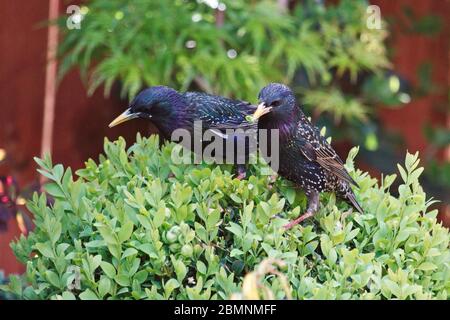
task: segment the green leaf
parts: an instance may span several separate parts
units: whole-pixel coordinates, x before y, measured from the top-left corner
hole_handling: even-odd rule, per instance
[[[357,236],[360,231],[360,229],[358,228],[355,229],[350,231],[349,233],[345,234],[345,242],[347,242],[353,239]]]
[[[166,298],[170,297],[170,296],[174,290],[180,287],[180,285],[176,279],[170,279],[170,280],[166,282],[164,286],[164,290]]]
[[[37,157],[32,158],[34,159],[34,160],[41,168],[46,169],[50,169],[43,160]]]
[[[420,270],[427,271],[431,271],[437,269],[437,266],[434,264],[430,262],[424,262],[417,268]]]
[[[116,271],[113,265],[105,261],[102,261],[100,264],[100,266],[104,273],[110,278],[114,278],[116,275]]]
[[[63,300],[76,300],[76,298],[73,293],[69,291],[66,291],[62,293],[62,296]]]
[[[9,282],[9,287],[13,293],[20,297],[22,296],[23,288],[22,281],[20,277],[16,275],[10,275],[9,279],[10,283]]]
[[[205,264],[201,261],[197,261],[196,266],[197,267],[197,271],[201,273],[202,274],[206,275],[207,273],[207,269]]]
[[[86,289],[86,290],[82,292],[79,296],[80,299],[83,300],[97,300],[99,299],[95,293],[91,290],[90,289]]]
[[[237,257],[245,253],[241,250],[235,248],[234,250],[233,248],[230,254],[230,257]]]
[[[156,258],[158,257],[154,250],[152,245],[148,243],[147,243],[139,246],[138,249],[142,251],[148,255],[148,256],[152,258]]]
[[[120,274],[116,276],[115,275],[114,279],[119,285],[125,287],[130,286],[130,279],[127,275],[123,274]]]
[[[220,211],[217,209],[215,209],[211,211],[207,219],[207,228],[210,230],[214,228],[219,221],[220,219]]]
[[[128,221],[123,225],[118,233],[118,238],[121,244],[122,243],[126,241],[129,240],[133,232],[133,229],[134,225],[132,221]]]
[[[225,228],[228,230],[238,237],[239,238],[241,238],[243,235],[243,230],[241,226],[233,222],[230,222],[230,226]]]
[[[127,249],[126,249],[124,253],[122,255],[122,259],[124,259],[128,257],[136,255],[139,252],[135,249],[133,248],[129,248]]]
[[[185,265],[182,261],[177,261],[174,265],[175,272],[177,276],[178,281],[181,283],[184,279],[188,271],[187,267]]]
[[[108,245],[113,244],[111,245],[119,244],[119,242],[117,236],[111,229],[111,228],[104,226],[98,226],[97,228],[105,241]]]
[[[57,164],[53,169],[52,171],[56,181],[61,181],[64,173],[64,169],[62,165],[61,164]]]
[[[62,224],[58,221],[54,221],[53,225],[52,226],[52,231],[50,235],[50,238],[53,246],[55,245],[60,238],[61,236],[62,228]]]
[[[64,175],[62,180],[62,184],[64,188],[68,189],[72,181],[72,171],[70,167],[66,170],[66,171]]]
[[[403,168],[403,167],[398,164],[397,163],[397,167],[400,173],[401,177],[404,182],[407,182],[407,178],[408,176],[406,172]]]
[[[44,170],[38,169],[37,170],[38,172],[45,177],[53,181],[57,180],[56,179],[50,172]]]
[[[48,258],[55,258],[51,245],[48,243],[36,243],[35,246],[38,251],[44,256]]]
[[[54,286],[58,288],[60,288],[61,284],[59,277],[54,271],[48,270],[47,270],[45,274],[47,280]]]
[[[65,195],[62,189],[55,183],[46,183],[44,187],[46,192],[52,196],[52,197],[59,198],[65,198]]]
[[[237,195],[233,193],[229,195],[231,196],[230,197],[234,202],[238,203],[242,203],[242,199]]]
[[[98,291],[101,298],[103,298],[106,294],[110,293],[110,291],[112,287],[111,281],[107,278],[106,277],[102,277],[99,282],[98,285]]]
[[[115,258],[120,259],[122,253],[121,246],[116,244],[108,244],[107,246],[109,251]]]
[[[89,242],[88,242],[84,244],[87,248],[94,248],[105,247],[106,245],[106,244],[104,240],[94,240]]]
[[[197,235],[202,241],[207,242],[208,242],[208,235],[205,228],[200,224],[197,222],[194,223],[195,231]]]
[[[153,223],[155,227],[156,228],[157,228],[162,225],[162,224],[164,221],[166,212],[166,208],[164,207],[160,207],[156,212],[153,218]]]
[[[146,270],[142,270],[138,272],[134,275],[134,280],[135,280],[140,284],[144,283],[146,280],[148,276],[148,272]]]
[[[137,215],[136,216],[140,223],[145,228],[149,230],[151,230],[153,229],[151,224],[149,218],[143,215],[139,215],[141,214]]]

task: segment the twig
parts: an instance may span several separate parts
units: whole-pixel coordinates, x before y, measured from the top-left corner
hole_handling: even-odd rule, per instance
[[[53,128],[55,113],[56,80],[57,66],[56,54],[58,43],[58,35],[59,31],[56,24],[51,24],[48,29],[47,40],[47,60],[46,73],[45,88],[44,107],[43,122],[41,146],[41,158],[52,150]],[[59,0],[49,0],[49,20],[53,21],[58,17],[59,9]],[[42,185],[45,181],[45,177],[41,175],[40,180]]]

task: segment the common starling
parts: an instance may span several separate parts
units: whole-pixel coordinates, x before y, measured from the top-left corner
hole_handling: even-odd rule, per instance
[[[223,139],[231,139],[225,133],[227,129],[233,129],[240,128],[244,130],[257,128],[257,122],[248,121],[246,117],[254,114],[256,110],[256,106],[244,101],[228,99],[224,97],[197,92],[189,92],[181,93],[171,88],[164,86],[153,86],[142,91],[134,98],[127,110],[114,120],[109,126],[112,127],[129,120],[137,118],[148,119],[153,122],[160,132],[164,139],[170,139],[174,130],[179,129],[186,129],[191,135],[193,143],[200,141],[194,141],[195,136],[194,131],[194,121],[201,121],[203,132],[210,129]],[[245,176],[245,159],[236,167],[239,180]],[[242,138],[237,134],[231,136],[235,142]],[[246,148],[244,157],[248,159],[248,144],[245,144]],[[205,141],[201,141],[203,148],[205,147]]]
[[[310,122],[296,102],[295,96],[290,88],[282,84],[273,83],[263,88],[258,95],[260,105],[265,111],[258,122],[258,129],[267,129],[270,135],[270,129],[279,129],[279,175],[291,181],[304,190],[308,200],[307,209],[305,213],[285,226],[288,229],[308,218],[313,216],[319,209],[319,192],[334,192],[338,197],[343,199],[354,207],[362,214],[363,210],[358,203],[350,185],[358,186],[347,172],[341,159],[315,126]]]

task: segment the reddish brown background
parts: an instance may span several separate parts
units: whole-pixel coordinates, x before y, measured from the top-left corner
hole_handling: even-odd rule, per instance
[[[37,179],[32,156],[39,156],[42,126],[42,115],[44,94],[47,35],[47,29],[38,24],[48,18],[48,1],[40,0],[14,1],[0,0],[0,10],[2,17],[0,24],[0,147],[7,150],[8,157],[7,162],[0,165],[0,174],[12,174],[18,179],[20,184],[26,184]],[[96,157],[102,149],[103,137],[107,136],[113,139],[120,135],[125,136],[131,143],[137,130],[148,133],[149,127],[145,123],[134,122],[112,130],[106,128],[111,119],[123,109],[126,103],[115,96],[105,99],[100,89],[93,97],[87,98],[85,88],[81,82],[77,73],[73,72],[59,85],[56,100],[56,117],[53,153],[53,160],[76,169],[89,157]],[[434,80],[447,86],[449,82],[449,32],[450,2],[443,0],[414,1],[413,9],[418,15],[433,13],[441,16],[446,25],[446,32],[438,38],[433,38],[400,34],[395,24],[391,26],[394,33],[393,40],[395,69],[413,83],[417,81],[417,66],[425,60],[431,60],[437,68],[434,74]],[[432,108],[434,103],[445,101],[446,97],[432,96],[415,101],[405,108],[398,110],[386,110],[382,112],[381,119],[386,127],[396,131],[400,131],[405,138],[409,151],[424,151],[427,143],[420,129],[425,121],[444,124],[446,120],[436,115]],[[16,261],[9,247],[9,242],[20,233],[15,222],[11,221],[9,231],[0,235],[0,270],[4,270],[8,273],[23,271],[23,267]],[[409,0],[377,0],[371,2],[379,5],[383,16],[399,16],[403,4],[410,4]]]

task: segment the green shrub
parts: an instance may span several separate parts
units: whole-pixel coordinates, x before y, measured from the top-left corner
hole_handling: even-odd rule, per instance
[[[266,297],[304,299],[427,299],[432,298],[447,299],[449,290],[449,231],[436,222],[436,211],[427,212],[430,203],[417,180],[423,169],[418,167],[418,155],[407,154],[404,167],[398,166],[403,183],[398,189],[398,198],[391,195],[389,189],[397,176],[385,176],[380,184],[367,174],[353,168],[353,161],[358,149],[351,150],[346,166],[361,187],[356,196],[368,214],[360,215],[352,212],[345,203],[336,202],[334,195],[322,195],[320,213],[299,227],[286,231],[281,227],[290,219],[301,213],[306,203],[302,192],[297,192],[283,180],[261,175],[261,165],[250,167],[251,177],[241,181],[234,179],[225,166],[191,165],[175,166],[171,160],[172,144],[159,145],[158,137],[142,138],[138,135],[136,143],[127,150],[123,139],[105,143],[105,156],[100,156],[99,165],[90,159],[74,181],[70,169],[64,170],[62,165],[53,166],[50,159],[38,160],[40,172],[52,181],[45,189],[56,201],[49,205],[45,194],[35,195],[27,205],[34,215],[36,228],[27,238],[23,236],[12,245],[16,255],[26,266],[26,273],[22,278],[24,290],[16,278],[11,279],[14,286],[8,288],[24,299],[217,299],[258,297],[254,291],[265,287]]]

